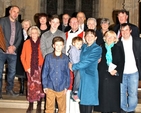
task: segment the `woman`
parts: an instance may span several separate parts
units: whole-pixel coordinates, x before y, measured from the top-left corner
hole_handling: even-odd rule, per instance
[[[19,79],[20,77],[20,89],[19,94],[22,95],[24,94],[24,79],[26,78],[24,69],[20,59],[22,49],[24,41],[28,39],[29,38],[27,32],[29,28],[32,24],[30,20],[26,19],[24,21],[23,19],[22,26],[23,30],[22,34],[23,32],[22,37],[23,35],[21,43],[17,50],[17,58],[16,71],[16,75]]]
[[[102,47],[102,57],[100,62],[98,66],[99,76],[99,106],[97,106],[95,107],[95,111],[98,111],[103,113],[107,113],[118,112],[120,113],[120,82],[122,77],[123,67],[123,61],[121,51],[119,47],[115,44],[118,40],[117,36],[116,38],[116,33],[113,31],[107,31],[104,37],[105,44]]]
[[[109,32],[110,20],[107,18],[102,18],[100,22],[101,30],[102,35],[104,36],[104,35],[108,30]]]
[[[39,19],[38,22],[39,20],[39,25],[38,26],[41,32],[41,35],[45,32],[49,30],[48,22],[48,18],[46,14],[44,13],[40,13],[38,19]]]
[[[28,81],[27,82],[27,99],[29,102],[29,106],[26,112],[27,113],[31,113],[31,112],[33,109],[33,102],[36,101],[37,101],[37,113],[41,113],[41,101],[44,96],[43,89],[42,91],[41,78],[41,70],[43,62],[43,57],[40,48],[40,40],[39,35],[40,37],[40,31],[37,26],[33,26],[29,28],[28,34],[30,37],[29,39],[25,41],[23,47],[21,56],[21,60],[24,68],[26,72]]]
[[[80,61],[78,63],[71,65],[73,64],[70,64],[70,69],[73,70],[79,70],[80,72],[80,84],[78,94],[80,101],[80,112],[83,113],[92,113],[92,107],[95,105],[99,105],[98,94],[98,69],[97,71],[98,60],[100,59],[102,50],[100,46],[97,45],[95,41],[97,39],[95,31],[91,29],[87,29],[85,33],[85,39],[87,43],[82,46],[82,50],[80,56]],[[72,66],[72,69],[71,67]]]

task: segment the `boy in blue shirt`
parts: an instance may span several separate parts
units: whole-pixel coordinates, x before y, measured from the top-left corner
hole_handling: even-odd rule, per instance
[[[55,107],[55,98],[56,100],[58,105],[58,109],[60,113],[66,113],[66,92],[70,84],[70,71],[68,66],[69,60],[68,56],[63,53],[62,52],[62,51],[64,47],[64,39],[62,37],[56,36],[58,37],[53,38],[52,45],[53,43],[54,52],[47,54],[45,58],[44,64],[42,70],[42,81],[44,93],[46,93],[46,108],[45,113],[54,113]]]

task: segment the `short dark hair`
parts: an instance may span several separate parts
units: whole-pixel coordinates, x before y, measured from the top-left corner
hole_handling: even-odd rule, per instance
[[[92,33],[96,38],[96,34],[95,30],[91,29],[87,29],[85,32],[85,37],[88,33]]]
[[[72,43],[74,43],[76,41],[82,41],[83,43],[83,39],[81,37],[77,36],[72,39]]]
[[[55,44],[55,42],[63,42],[64,45],[64,39],[62,37],[58,36],[57,36],[53,38],[52,43],[53,44]]]
[[[20,11],[20,7],[16,5],[12,5],[11,7],[10,5],[10,9],[14,8],[15,7],[19,9]]]
[[[131,29],[131,25],[128,23],[124,23],[120,25],[120,28],[124,28],[125,26],[129,26],[130,31]]]
[[[49,21],[50,21],[56,18],[59,19],[59,23],[60,21],[60,19],[58,15],[57,14],[53,14],[55,15],[52,15]]]
[[[39,13],[39,19],[42,17],[46,17],[47,20],[48,17],[46,13]]]
[[[128,11],[124,9],[122,9],[118,11],[118,14],[122,13],[122,14],[126,13],[124,14],[128,15]]]

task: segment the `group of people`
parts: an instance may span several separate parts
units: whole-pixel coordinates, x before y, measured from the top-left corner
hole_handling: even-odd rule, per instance
[[[21,25],[17,20],[20,9],[18,6],[12,6],[9,12],[9,16],[0,19],[0,27],[2,28],[2,32],[4,36],[6,46],[6,50],[0,49],[0,99],[2,99],[2,78],[3,68],[6,60],[8,66],[6,94],[15,97],[19,95],[13,91],[14,81],[15,74],[26,76],[27,80],[27,100],[30,102],[26,113],[31,113],[33,109],[33,103],[37,100],[37,106],[36,113],[41,113],[41,103],[46,94],[46,102],[45,113],[54,113],[56,108],[58,108],[58,113],[92,113],[92,111],[96,111],[104,113],[110,113],[114,112],[121,113],[135,113],[135,109],[137,105],[138,101],[137,95],[138,91],[138,84],[141,77],[141,40],[139,37],[139,29],[134,25],[128,22],[128,14],[126,10],[120,10],[118,13],[118,17],[119,23],[111,30],[109,29],[110,23],[109,19],[105,18],[101,19],[100,26],[101,24],[101,30],[97,29],[97,23],[96,19],[91,17],[86,20],[86,15],[82,12],[78,12],[76,17],[70,17],[69,14],[63,14],[61,23],[58,15],[52,15],[49,19],[45,13],[41,13],[38,18],[38,25],[32,25],[30,20],[24,20]],[[21,77],[20,95],[24,94],[23,79],[26,78]]]

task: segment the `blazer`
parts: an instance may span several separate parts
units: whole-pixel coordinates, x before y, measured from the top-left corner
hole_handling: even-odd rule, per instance
[[[132,30],[131,35],[134,37],[139,37],[139,31],[138,27],[130,23],[129,23],[131,27]],[[118,25],[115,25],[113,30],[116,32],[117,35],[119,28],[120,30],[120,24],[116,24]]]
[[[133,52],[135,59],[136,64],[139,74],[139,80],[141,80],[141,39],[140,38],[136,38],[132,37],[133,41]],[[125,56],[122,40],[121,42],[121,38],[117,44],[117,45],[121,47],[123,56],[124,58],[123,57],[124,60],[123,61],[125,65]]]
[[[6,43],[6,47],[9,47],[10,45],[9,40],[10,42],[11,32],[11,26],[9,17],[4,17],[0,19],[0,24],[2,28],[4,35]],[[21,42],[22,38],[22,27],[20,23],[16,20],[16,27],[15,38],[14,45],[16,48],[16,50],[19,46]]]

